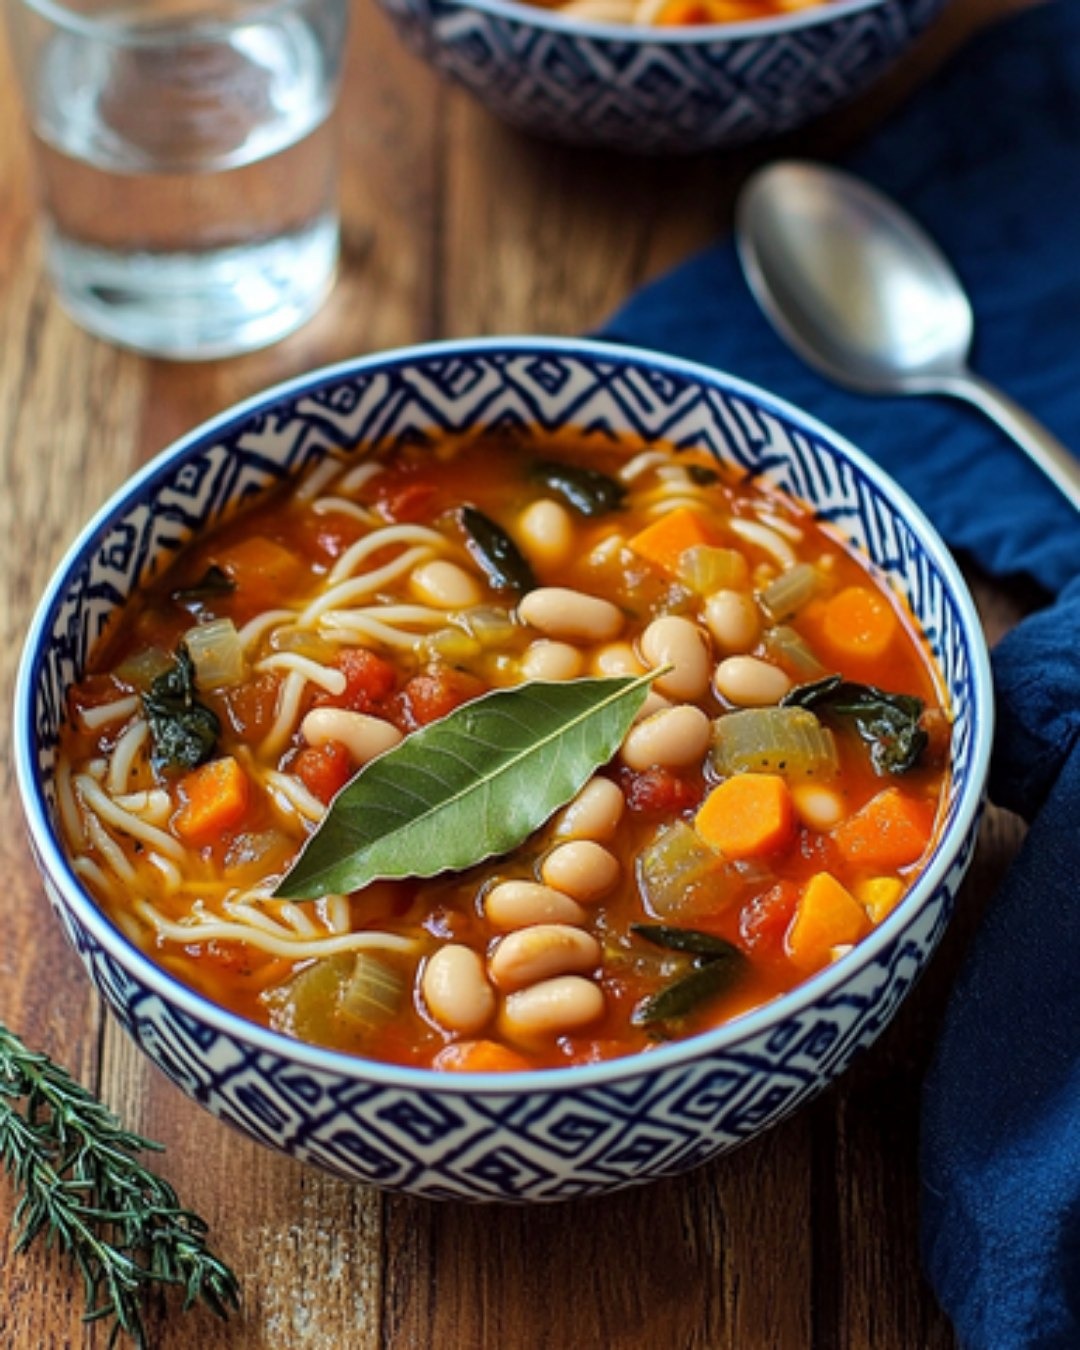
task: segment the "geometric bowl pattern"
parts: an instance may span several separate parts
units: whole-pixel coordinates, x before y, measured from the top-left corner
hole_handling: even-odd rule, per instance
[[[641,153],[692,153],[764,140],[790,130],[861,93],[886,71],[939,11],[945,0],[843,0],[782,17],[753,22],[678,29],[614,27],[561,19],[545,9],[502,0],[380,0],[407,46],[447,77],[465,86],[496,115],[516,126],[550,139]]]
[[[883,1029],[923,968],[949,920],[954,896],[973,851],[987,767],[993,713],[987,656],[977,616],[955,564],[920,513],[872,463],[821,425],[770,395],[715,371],[656,354],[581,340],[494,339],[432,345],[353,361],[275,388],[192,432],[152,462],[106,505],[70,550],[39,607],[24,650],[16,694],[16,767],[33,849],[50,899],[99,992],[135,1041],[194,1100],[259,1141],[344,1177],[432,1198],[545,1202],[598,1193],[687,1170],[774,1124],[831,1081]],[[244,500],[325,455],[484,426],[583,430],[592,435],[708,447],[721,459],[810,503],[833,530],[861,547],[908,603],[933,645],[955,721],[946,827],[925,875],[888,919],[849,954],[789,994],[719,1030],[612,1063],[508,1076],[440,1074],[373,1063],[299,1043],[219,1009],[157,967],[112,925],[84,892],[61,851],[55,827],[54,759],[65,688],[79,673],[109,614],[192,534]]]

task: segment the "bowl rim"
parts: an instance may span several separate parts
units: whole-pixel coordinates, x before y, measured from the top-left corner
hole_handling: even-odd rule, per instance
[[[181,435],[125,480],[90,518],[57,565],[33,615],[22,650],[16,678],[14,704],[14,757],[17,786],[38,868],[61,894],[63,904],[106,954],[156,996],[235,1041],[314,1071],[391,1088],[455,1095],[468,1092],[506,1097],[582,1090],[673,1070],[732,1051],[834,992],[912,923],[953,865],[958,848],[976,824],[981,809],[991,750],[994,712],[989,656],[977,610],[955,560],[921,509],[872,459],[818,419],[754,384],[707,365],[645,348],[583,338],[518,335],[437,341],[381,351],[318,368],[261,390]],[[945,852],[939,845],[928,867],[894,911],[844,957],[774,999],[714,1029],[646,1051],[596,1063],[511,1073],[450,1073],[374,1060],[302,1042],[228,1011],[166,971],[124,935],[78,881],[51,822],[35,761],[34,704],[43,653],[73,571],[136,502],[150,497],[180,464],[258,414],[365,373],[486,354],[519,357],[551,355],[660,371],[743,398],[821,439],[855,467],[900,511],[944,580],[968,640],[972,689],[972,759],[950,832],[957,846]]]
[[[676,46],[714,44],[781,36],[892,4],[904,4],[907,0],[825,0],[819,5],[790,13],[749,20],[664,28],[653,25],[608,23],[568,16],[524,0],[434,0],[456,10],[473,10],[522,25],[568,36],[587,37],[598,41]],[[392,10],[396,0],[380,0]]]

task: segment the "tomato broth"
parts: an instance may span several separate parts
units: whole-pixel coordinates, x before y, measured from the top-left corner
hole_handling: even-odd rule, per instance
[[[347,461],[331,457],[188,544],[117,616],[69,697],[58,781],[62,832],[81,880],[120,928],[172,974],[223,1007],[291,1036],[371,1058],[443,1070],[544,1068],[616,1058],[719,1025],[775,998],[846,953],[896,908],[935,843],[947,770],[949,723],[936,666],[905,604],[872,568],[799,503],[720,468],[706,452],[614,444],[598,435],[480,432]],[[304,900],[275,897],[302,846],[364,765],[484,694],[525,684],[637,675],[658,671],[619,752],[513,851],[426,879],[376,880],[354,892]]]

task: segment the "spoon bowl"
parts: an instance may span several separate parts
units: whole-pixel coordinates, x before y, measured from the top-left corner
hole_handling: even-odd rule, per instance
[[[790,161],[771,164],[750,179],[736,206],[736,240],[740,260],[751,291],[776,330],[804,360],[836,383],[869,394],[940,394],[968,400],[996,422],[1080,510],[1080,463],[1050,432],[1001,392],[971,372],[967,364],[974,331],[974,313],[957,275],[935,242],[891,200],[852,175],[822,165]]]

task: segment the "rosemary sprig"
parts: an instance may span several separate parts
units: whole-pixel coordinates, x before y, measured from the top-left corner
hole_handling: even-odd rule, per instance
[[[240,1305],[237,1277],[205,1244],[207,1225],[199,1216],[182,1208],[172,1187],[137,1160],[136,1153],[160,1150],[162,1146],[124,1129],[108,1109],[47,1056],[31,1051],[0,1023],[0,1163],[21,1192],[13,1218],[16,1252],[23,1252],[39,1237],[72,1257],[85,1285],[86,1322],[113,1319],[107,1347],[114,1347],[124,1333],[142,1350],[148,1345],[142,1313],[146,1294],[155,1285],[182,1287],[184,1310],[200,1300],[222,1319]]]

